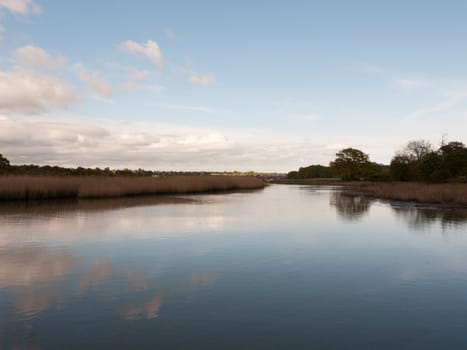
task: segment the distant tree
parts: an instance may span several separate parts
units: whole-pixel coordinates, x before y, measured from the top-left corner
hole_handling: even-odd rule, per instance
[[[423,140],[413,140],[408,142],[406,146],[401,151],[397,152],[391,161],[390,168],[391,179],[398,181],[413,181],[424,180],[425,174],[421,175],[421,164],[425,156],[434,152],[433,147],[429,141]],[[424,172],[427,171],[425,167]]]
[[[0,174],[5,174],[9,171],[10,167],[10,163],[8,159],[6,158],[1,154],[0,155]]]
[[[418,167],[419,175],[421,180],[429,182],[441,182],[447,180],[450,176],[449,171],[444,167],[444,163],[443,158],[438,152],[430,152],[424,156],[422,160],[419,162]]]
[[[411,160],[409,156],[405,154],[399,153],[392,158],[390,165],[390,175],[393,180],[400,181],[409,181],[411,178]]]
[[[449,174],[449,177],[454,178],[460,176],[467,176],[467,148],[462,142],[454,141],[443,145],[440,147],[439,152],[441,156],[443,161],[443,165]]]
[[[299,168],[298,174],[298,178],[329,178],[333,177],[333,173],[330,167],[319,165],[309,165],[311,166],[303,167]]]
[[[296,179],[300,178],[298,176],[298,171],[291,171],[287,174],[287,178],[290,179]]]
[[[411,158],[411,160],[417,161],[421,161],[424,156],[433,151],[433,147],[429,141],[425,140],[421,139],[423,140],[413,140],[408,142],[403,151],[404,154]]]
[[[447,143],[443,137],[443,141],[439,149],[435,151],[429,142],[424,140],[411,141],[406,145],[402,151],[397,153],[393,158],[391,162],[390,169],[392,179],[399,181],[415,181],[442,182],[457,178],[465,178],[467,175],[467,147],[461,142],[455,141]]]
[[[330,167],[335,170],[340,175],[343,180],[357,180],[366,176],[370,163],[369,156],[360,150],[352,148],[347,148],[339,151],[336,155],[336,159],[330,163]]]
[[[386,181],[390,180],[389,171],[388,172],[388,167],[384,165],[369,161],[369,162],[365,164],[362,168],[362,172],[361,177],[362,177],[366,180],[375,181]]]

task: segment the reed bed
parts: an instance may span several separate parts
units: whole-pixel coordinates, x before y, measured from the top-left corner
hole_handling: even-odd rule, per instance
[[[365,195],[377,198],[402,201],[408,201],[420,203],[461,206],[467,206],[467,183],[461,183],[427,184],[419,183],[350,183],[348,188],[351,192],[356,191]]]
[[[252,177],[232,176],[179,176],[157,177],[52,177],[27,176],[8,176],[0,178],[0,200],[14,201],[72,198],[113,198],[117,197],[162,194],[184,194],[255,189],[262,188],[266,185],[263,180]]]

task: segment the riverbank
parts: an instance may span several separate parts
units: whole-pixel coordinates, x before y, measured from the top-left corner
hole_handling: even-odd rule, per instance
[[[393,200],[426,204],[435,204],[445,206],[467,206],[467,183],[453,183],[431,184],[408,182],[347,182],[336,179],[287,179],[275,182],[281,184],[316,185],[344,186],[344,192],[358,194],[381,199]]]
[[[345,183],[341,180],[337,178],[308,178],[306,179],[284,179],[276,180],[272,181],[272,183],[277,184],[283,184],[304,185],[341,185]]]
[[[467,184],[463,183],[423,184],[425,183],[351,183],[345,185],[347,192],[354,192],[368,196],[381,199],[393,200],[426,204],[435,204],[445,206],[467,206]]]
[[[54,199],[103,198],[164,194],[188,194],[212,192],[260,189],[265,186],[265,181],[253,177],[235,176],[178,176],[156,177],[71,177],[65,176],[61,177],[37,176],[6,176],[0,178],[0,200],[11,201],[43,200]]]

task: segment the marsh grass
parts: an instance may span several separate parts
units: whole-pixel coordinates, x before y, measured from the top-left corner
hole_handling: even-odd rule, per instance
[[[181,176],[155,177],[53,177],[27,176],[7,176],[0,178],[0,200],[37,200],[71,198],[110,198],[132,196],[160,194],[182,194],[212,192],[255,189],[265,187],[263,180],[252,177],[232,176]]]
[[[452,205],[467,206],[467,184],[463,183],[426,184],[420,183],[352,183],[346,185],[348,190],[360,192],[365,195],[377,198],[402,201],[408,201],[420,203],[448,205]]]

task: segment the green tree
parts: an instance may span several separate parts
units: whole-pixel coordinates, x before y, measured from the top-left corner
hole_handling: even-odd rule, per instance
[[[356,180],[360,179],[366,175],[370,166],[369,156],[360,150],[352,148],[347,148],[339,151],[336,155],[336,159],[330,163],[330,167],[336,171],[340,176],[344,180]]]
[[[393,180],[400,181],[409,181],[411,178],[411,161],[410,157],[404,154],[399,154],[395,155],[391,161],[390,166],[390,175]]]
[[[391,162],[390,169],[391,179],[398,181],[411,181],[424,180],[426,174],[422,175],[420,171],[421,164],[424,158],[429,154],[433,153],[433,147],[429,141],[423,140],[410,140],[402,150],[396,153]]]
[[[10,167],[10,163],[8,159],[6,158],[1,154],[0,155],[0,174],[5,174],[9,171]]]
[[[418,167],[419,173],[421,180],[431,182],[441,182],[447,180],[450,176],[449,172],[444,166],[444,162],[442,156],[436,152],[430,152],[424,156],[422,160],[419,162]]]
[[[449,177],[454,178],[460,176],[467,176],[467,149],[463,143],[458,141],[454,141],[441,146],[439,152],[443,160],[443,165],[449,174]]]
[[[296,171],[291,171],[287,174],[287,178],[290,179],[296,179],[300,178],[298,176],[298,172]]]
[[[311,166],[303,167],[299,168],[298,174],[298,178],[329,178],[333,177],[333,174],[330,168],[326,166],[318,165],[309,165]]]

